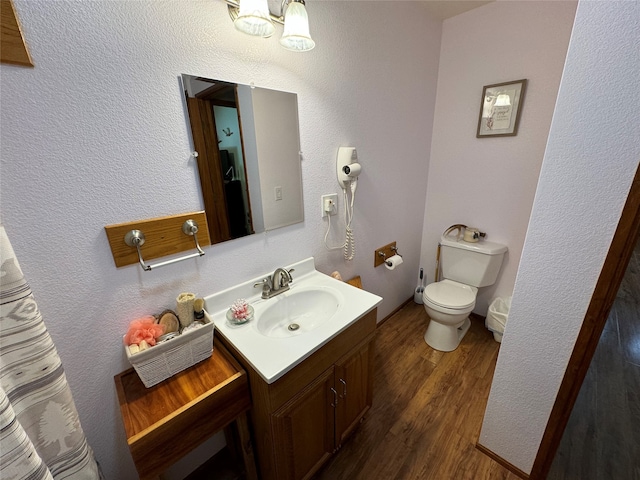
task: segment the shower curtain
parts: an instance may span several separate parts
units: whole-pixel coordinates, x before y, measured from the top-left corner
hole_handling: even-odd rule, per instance
[[[101,478],[93,453],[85,438],[59,356],[44,323],[30,288],[25,280],[6,233],[4,226],[0,225],[0,480],[21,479],[38,480],[42,479],[95,480]]]

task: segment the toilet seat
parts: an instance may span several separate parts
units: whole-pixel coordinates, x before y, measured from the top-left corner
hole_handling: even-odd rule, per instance
[[[463,310],[472,309],[475,305],[477,289],[473,287],[449,280],[444,280],[427,285],[424,291],[423,298],[424,300],[437,307],[450,310]]]

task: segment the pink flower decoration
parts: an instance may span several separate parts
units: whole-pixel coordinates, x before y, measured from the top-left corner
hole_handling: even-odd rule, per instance
[[[127,333],[124,338],[125,345],[139,344],[144,339],[150,346],[154,346],[156,343],[156,339],[163,334],[165,329],[164,325],[156,324],[156,319],[152,316],[145,316],[131,322]]]
[[[249,315],[249,311],[247,302],[243,299],[238,299],[232,304],[230,308],[233,314],[233,317],[237,319],[246,319]]]

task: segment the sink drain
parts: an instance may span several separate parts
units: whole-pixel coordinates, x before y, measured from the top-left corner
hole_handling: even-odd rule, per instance
[[[293,331],[295,331],[299,329],[300,327],[298,324],[294,323],[293,323],[288,326],[288,330]]]

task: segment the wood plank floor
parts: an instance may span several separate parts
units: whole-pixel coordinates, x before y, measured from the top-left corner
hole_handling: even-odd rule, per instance
[[[640,240],[635,249],[578,397],[547,480],[575,479],[586,480],[640,480]]]
[[[376,343],[376,355],[373,406],[362,424],[344,446],[316,476],[316,480],[395,479],[515,480],[519,478],[475,448],[489,392],[499,345],[480,319],[472,319],[472,326],[459,347],[454,352],[444,353],[433,350],[422,339],[429,320],[423,307],[411,302],[379,327]]]

